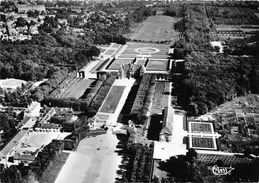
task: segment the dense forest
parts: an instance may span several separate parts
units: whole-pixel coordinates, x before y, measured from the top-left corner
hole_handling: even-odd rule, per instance
[[[259,20],[257,16],[254,14],[256,13],[256,9],[252,9],[251,7],[237,7],[229,6],[207,5],[206,7],[206,11],[209,18],[213,18],[212,19],[215,24],[220,24],[237,25],[250,24],[257,25],[259,24]]]
[[[42,80],[43,78],[47,78],[51,77],[51,73],[58,68],[55,66],[62,66],[71,65],[75,68],[76,66],[79,67],[86,64],[94,56],[99,55],[99,50],[88,41],[71,32],[67,32],[60,30],[55,33],[48,34],[43,31],[39,35],[35,35],[32,40],[28,40],[19,42],[12,42],[0,41],[0,79],[9,78],[15,78],[22,79],[28,81]]]
[[[149,146],[138,143],[130,144],[125,144],[125,142],[121,141],[118,146],[121,147],[119,152],[117,153],[122,153],[123,157],[122,158],[122,162],[120,166],[120,168],[117,172],[118,175],[120,175],[120,178],[117,178],[116,183],[133,182],[147,182],[149,181],[150,173],[152,166],[152,157],[154,145],[150,144]]]
[[[184,4],[179,8],[168,9],[166,13],[178,15],[178,9],[184,10],[184,16],[179,22],[175,24],[175,29],[179,30],[183,36],[180,40],[175,42],[171,47],[175,49],[174,53],[171,57],[176,58],[185,59],[185,68],[182,73],[182,78],[175,83],[175,92],[178,96],[178,104],[182,106],[189,111],[189,115],[194,115],[203,114],[218,105],[238,95],[245,95],[248,93],[259,93],[259,75],[258,50],[259,46],[257,36],[252,37],[247,40],[237,42],[228,40],[228,44],[231,45],[225,49],[225,54],[218,54],[216,49],[212,48],[209,42],[218,38],[210,33],[215,32],[215,23],[212,18],[208,16],[208,7],[197,4],[189,5]],[[241,16],[243,12],[235,12],[236,16]],[[251,56],[241,56],[240,53],[248,54]],[[230,55],[238,52],[242,50],[238,55]],[[248,16],[245,18],[249,19],[253,16]],[[253,45],[249,43],[253,41]]]

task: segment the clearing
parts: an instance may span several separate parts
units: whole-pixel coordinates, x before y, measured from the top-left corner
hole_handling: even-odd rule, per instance
[[[158,16],[151,16],[147,18],[144,22],[140,23],[137,27],[133,29],[133,33],[129,34],[129,39],[133,40],[141,41],[164,42],[168,42],[172,40],[180,38],[179,37],[179,32],[177,32],[174,28],[174,24],[180,19],[167,16],[160,15]]]

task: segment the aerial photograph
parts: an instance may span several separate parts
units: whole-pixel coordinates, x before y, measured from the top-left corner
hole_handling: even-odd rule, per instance
[[[185,183],[200,183],[259,182],[259,0],[0,0],[0,183]]]

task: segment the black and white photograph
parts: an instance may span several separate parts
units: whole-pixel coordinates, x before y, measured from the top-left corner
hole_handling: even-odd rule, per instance
[[[0,183],[194,183],[259,183],[259,0],[0,0]]]

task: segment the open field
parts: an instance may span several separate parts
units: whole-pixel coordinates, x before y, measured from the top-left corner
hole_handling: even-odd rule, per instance
[[[96,137],[87,138],[83,139],[79,144],[75,152],[71,152],[66,162],[62,168],[61,171],[56,180],[55,183],[100,183],[108,183],[115,182],[115,178],[119,175],[115,172],[120,168],[118,167],[121,163],[122,156],[121,158],[116,151],[120,150],[116,148],[119,141],[116,136],[108,132],[107,134],[95,136]]]
[[[171,39],[177,39],[179,34],[178,32],[174,30],[174,23],[175,23],[180,19],[176,18],[173,18],[173,17],[158,15],[160,16],[152,16],[148,17],[145,21],[141,23],[134,29],[133,28],[133,33],[128,37],[132,40],[147,41],[158,42],[167,41],[171,41]]]
[[[110,91],[101,108],[99,112],[108,113],[114,113],[120,100],[125,88],[127,87],[125,86],[113,86]]]
[[[63,94],[59,97],[66,98],[77,98],[77,99],[81,97],[84,93],[86,89],[90,86],[93,81],[94,83],[94,80],[90,79],[81,79],[75,78],[74,80],[64,93],[61,93]]]
[[[201,123],[191,122],[191,132],[199,132],[212,133],[212,123]]]
[[[153,70],[160,71],[166,71],[168,67],[168,60],[149,60],[147,64],[147,71],[155,71]]]

